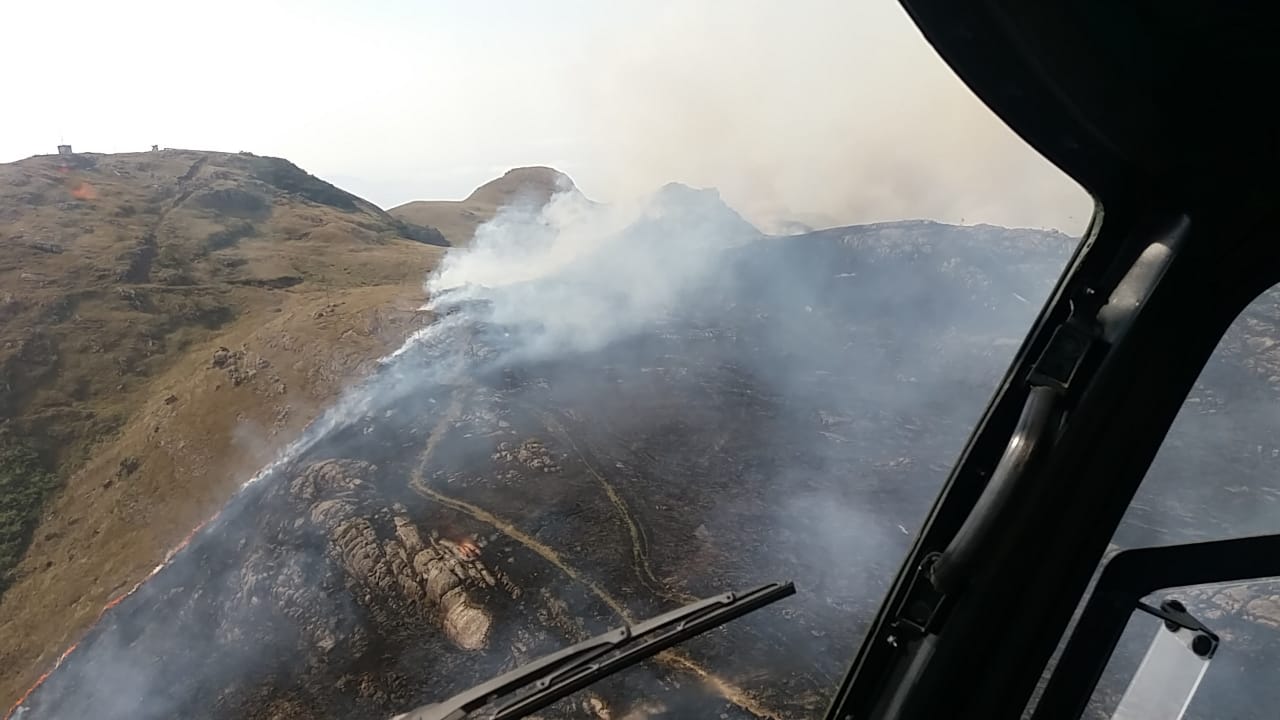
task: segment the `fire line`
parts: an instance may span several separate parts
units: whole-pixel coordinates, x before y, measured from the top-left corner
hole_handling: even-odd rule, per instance
[[[114,597],[104,605],[95,618],[81,634],[80,639],[71,644],[58,658],[50,669],[41,674],[36,680],[14,703],[3,716],[3,720],[10,720],[17,711],[27,700],[64,662],[79,646],[80,642],[101,622],[106,613],[137,591],[148,580],[156,575],[165,567],[184,549],[188,546],[197,533],[220,515],[219,511],[195,526],[180,542],[167,552],[162,562],[155,567],[140,581],[134,584],[129,590]]]

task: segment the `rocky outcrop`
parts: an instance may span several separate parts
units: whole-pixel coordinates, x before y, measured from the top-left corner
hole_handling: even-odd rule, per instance
[[[555,473],[560,471],[561,467],[542,442],[536,439],[528,439],[516,446],[504,441],[498,444],[496,452],[492,456],[493,460],[503,463],[518,463],[526,468],[543,473]]]
[[[330,555],[358,587],[356,596],[376,612],[386,608],[413,607],[436,623],[453,644],[465,650],[481,650],[487,643],[494,620],[492,612],[485,607],[485,594],[498,589],[518,598],[519,589],[501,570],[486,566],[478,546],[472,541],[453,541],[432,533],[425,539],[402,506],[387,506],[369,481],[378,469],[369,463],[352,460],[329,460],[312,465],[291,482],[290,494],[304,504],[303,513],[330,542]],[[390,530],[381,535],[376,527]]]

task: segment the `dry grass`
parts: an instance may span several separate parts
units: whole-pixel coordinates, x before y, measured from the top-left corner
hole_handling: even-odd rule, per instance
[[[407,239],[403,222],[276,159],[190,150],[105,156],[37,157],[0,167],[0,411],[4,434],[29,448],[59,483],[34,506],[36,523],[26,553],[16,567],[0,568],[9,585],[0,598],[0,701],[7,705],[77,636],[112,596],[145,576],[192,527],[219,507],[242,481],[315,416],[351,379],[369,370],[371,359],[393,346],[417,323],[422,280],[444,250]],[[222,346],[238,352],[234,368],[216,367],[210,358]]]

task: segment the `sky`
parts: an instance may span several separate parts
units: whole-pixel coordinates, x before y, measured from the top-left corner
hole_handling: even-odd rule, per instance
[[[916,218],[1083,231],[1093,206],[1086,193],[1014,135],[960,83],[892,0],[608,0],[362,0],[226,0],[214,4],[142,0],[62,0],[6,3],[0,11],[0,67],[6,68],[5,111],[0,114],[0,163],[53,151],[63,141],[83,152],[143,151],[153,145],[280,156],[385,208],[416,199],[457,199],[513,166],[549,165],[568,173],[591,198],[607,201],[637,196],[672,181],[719,189],[726,200],[763,227],[792,220],[818,226]]]

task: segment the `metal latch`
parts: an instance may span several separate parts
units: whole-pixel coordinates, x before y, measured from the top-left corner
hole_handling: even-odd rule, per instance
[[[895,623],[899,628],[917,635],[924,635],[935,628],[946,595],[935,588],[931,578],[933,567],[942,554],[935,552],[927,555],[913,574],[909,587],[895,613]]]
[[[1033,386],[1050,387],[1065,395],[1072,386],[1080,384],[1077,379],[1090,374],[1092,362],[1097,356],[1097,349],[1102,344],[1096,329],[1072,318],[1057,327],[1042,353],[1032,368],[1028,377],[1029,384]]]

